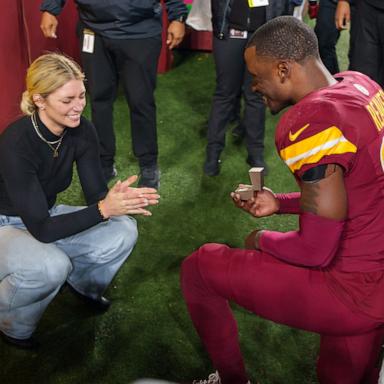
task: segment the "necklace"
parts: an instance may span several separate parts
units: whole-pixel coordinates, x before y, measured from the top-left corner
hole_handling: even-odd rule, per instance
[[[58,157],[59,153],[58,151],[61,144],[66,131],[64,131],[64,132],[60,138],[60,139],[53,141],[49,141],[45,139],[39,129],[36,119],[35,113],[34,112],[31,116],[31,118],[32,124],[38,137],[50,147],[53,152],[53,157],[56,158]],[[56,147],[53,146],[56,145]]]

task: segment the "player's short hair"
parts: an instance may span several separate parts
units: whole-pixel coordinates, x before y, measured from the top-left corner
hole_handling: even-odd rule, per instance
[[[293,16],[280,16],[269,21],[256,30],[247,44],[247,48],[255,46],[257,50],[257,55],[266,56],[278,59],[286,59],[295,61],[300,63],[311,57],[319,58],[318,41],[314,31],[307,25]]]

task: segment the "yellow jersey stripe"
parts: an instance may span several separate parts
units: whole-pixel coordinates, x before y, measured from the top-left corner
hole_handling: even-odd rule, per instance
[[[297,142],[281,150],[280,153],[281,157],[285,160],[291,157],[294,157],[309,151],[314,148],[325,143],[339,138],[343,136],[342,132],[336,127],[332,126],[312,136]]]
[[[337,127],[333,126],[323,131],[301,141],[291,145],[281,150],[280,155],[281,157],[292,171],[298,170],[305,164],[310,164],[318,162],[323,156],[337,154],[341,154],[349,152],[356,153],[357,149],[355,145],[348,141]]]

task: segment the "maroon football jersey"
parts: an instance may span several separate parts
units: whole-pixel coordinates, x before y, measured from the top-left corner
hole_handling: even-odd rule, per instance
[[[384,92],[378,85],[366,76],[356,72],[347,71],[335,75],[339,83],[310,93],[285,113],[278,124],[275,140],[280,156],[295,176],[298,182],[305,171],[320,164],[337,163],[344,169],[344,179],[348,202],[348,216],[338,252],[332,265],[325,271],[329,284],[342,299],[375,317],[384,318],[384,129]]]

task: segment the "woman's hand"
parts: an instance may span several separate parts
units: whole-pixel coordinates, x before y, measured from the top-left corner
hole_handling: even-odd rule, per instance
[[[262,217],[269,216],[275,213],[279,210],[279,202],[276,198],[273,192],[269,188],[264,187],[262,191],[254,191],[254,197],[247,201],[243,201],[240,199],[240,195],[232,191],[231,196],[236,206],[256,217]],[[242,187],[241,183],[238,187]]]
[[[121,182],[120,180],[111,188],[100,206],[101,212],[105,218],[130,214],[140,214],[146,216],[151,216],[153,213],[143,208],[145,207],[158,204],[160,196],[157,192],[157,190],[152,188],[136,188],[130,186],[137,180],[138,176],[134,175]]]

